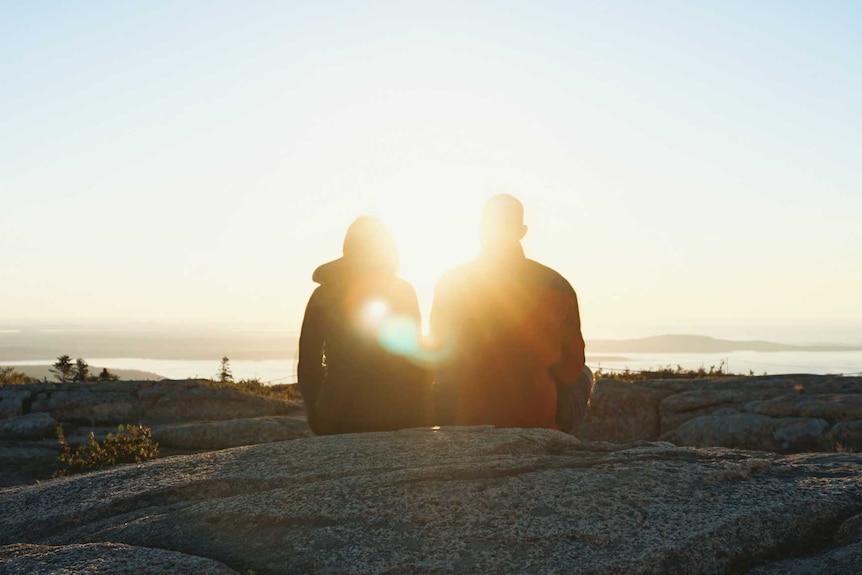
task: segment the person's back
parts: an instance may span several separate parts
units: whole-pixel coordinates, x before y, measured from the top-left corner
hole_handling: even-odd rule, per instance
[[[392,430],[429,424],[430,375],[403,352],[405,343],[418,342],[420,315],[414,288],[394,274],[394,266],[384,258],[369,257],[367,250],[351,249],[350,230],[345,243],[345,257],[319,267],[312,278],[320,284],[309,300],[301,333],[298,377],[311,428],[317,434]],[[361,218],[356,222],[367,226],[367,221]],[[372,226],[383,226],[378,221]]]
[[[482,230],[483,251],[476,260],[446,273],[437,284],[431,320],[432,336],[440,343],[444,359],[437,375],[438,423],[466,425],[490,424],[500,427],[525,427],[570,428],[572,424],[559,421],[558,389],[566,389],[577,382],[584,367],[584,343],[581,334],[577,297],[569,282],[553,270],[525,257],[519,241],[525,233],[519,202],[510,196],[496,196],[485,207]]]

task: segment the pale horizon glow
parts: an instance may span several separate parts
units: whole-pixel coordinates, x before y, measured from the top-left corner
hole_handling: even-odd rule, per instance
[[[282,326],[298,332],[316,266],[338,257],[346,228],[358,215],[379,215],[391,228],[401,253],[401,275],[415,285],[426,324],[435,281],[444,270],[476,256],[480,205],[494,193],[512,193],[525,205],[526,254],[563,272],[579,293],[585,337],[626,337],[678,332],[753,339],[777,331],[787,341],[862,340],[862,178],[857,157],[862,145],[862,61],[858,57],[862,7],[841,1],[692,3],[679,0],[587,2],[415,2],[328,6],[324,3],[243,4],[218,2],[92,2],[85,5],[5,3],[0,7],[1,89],[0,94],[0,329],[22,322],[137,322]]]

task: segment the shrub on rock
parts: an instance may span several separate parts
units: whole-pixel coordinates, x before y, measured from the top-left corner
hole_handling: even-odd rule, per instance
[[[61,449],[61,454],[59,458],[61,466],[57,473],[58,476],[66,476],[71,474],[89,471],[108,466],[127,463],[137,463],[158,457],[159,451],[158,444],[152,440],[151,429],[145,426],[127,425],[119,425],[116,434],[109,434],[102,443],[97,441],[91,431],[87,444],[73,448],[66,442],[62,427],[57,427],[57,434]]]

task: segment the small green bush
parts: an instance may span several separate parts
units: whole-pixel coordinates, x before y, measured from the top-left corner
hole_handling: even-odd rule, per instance
[[[127,463],[135,463],[156,458],[159,453],[158,444],[152,440],[151,429],[145,426],[127,425],[119,425],[116,434],[108,434],[103,442],[95,441],[94,433],[90,432],[87,444],[73,448],[67,444],[62,427],[57,427],[57,434],[61,450],[59,460],[61,465],[56,474],[62,476],[89,471],[108,466]]]

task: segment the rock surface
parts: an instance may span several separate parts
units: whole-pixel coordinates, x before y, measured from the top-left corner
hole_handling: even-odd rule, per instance
[[[654,380],[630,383],[602,379],[597,382],[590,410],[581,430],[581,438],[605,441],[665,440],[679,445],[732,447],[783,452],[862,450],[862,377],[790,375],[783,376],[699,379],[691,380]]]
[[[73,573],[78,575],[97,574],[132,575],[163,575],[167,573],[182,575],[236,575],[235,571],[215,561],[164,550],[118,544],[104,543],[61,546],[46,546],[21,544],[0,547],[0,571],[5,575],[54,575],[60,573]]]
[[[17,440],[20,439],[39,439],[51,436],[56,434],[56,429],[57,423],[48,413],[31,413],[26,415],[22,415],[6,419],[0,419],[0,438]]]
[[[86,443],[90,431],[99,440],[122,424],[143,424],[151,427],[156,441],[168,452],[193,452],[308,436],[301,405],[261,397],[226,387],[215,387],[198,380],[127,381],[62,384],[42,383],[0,386],[0,488],[48,478],[56,471],[59,451],[55,429],[60,424],[64,429],[67,440],[72,445]]]
[[[794,455],[676,447],[667,443],[614,444],[581,442],[557,431],[479,428],[446,428],[310,438],[162,459],[34,485],[0,490],[0,544],[71,546],[93,543],[123,543],[213,559],[240,573],[552,573],[608,574],[685,573],[808,573],[850,573],[859,566],[859,515],[862,511],[862,455],[840,453]]]
[[[173,425],[164,425],[152,427],[153,439],[159,443],[160,447],[188,451],[211,450],[308,437],[311,433],[304,418],[281,416],[279,417],[264,417],[213,422],[201,422]]]
[[[29,400],[31,396],[30,386],[7,385],[9,386],[0,386],[0,419],[8,418],[18,416],[24,414],[24,404],[25,400]]]
[[[46,412],[60,422],[87,425],[114,425],[126,423],[162,424],[195,421],[214,421],[288,414],[295,406],[281,401],[260,397],[229,388],[211,386],[196,380],[165,380],[159,381],[77,383],[73,384],[33,384],[15,387],[28,388],[29,412]]]

